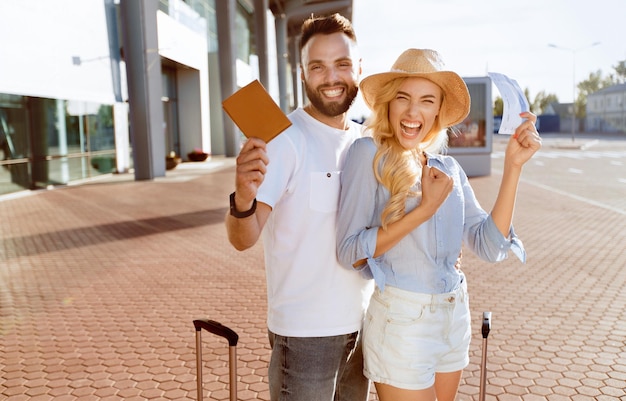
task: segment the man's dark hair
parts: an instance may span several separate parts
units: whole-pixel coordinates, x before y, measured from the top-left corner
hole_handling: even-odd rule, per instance
[[[299,51],[301,52],[304,47],[313,36],[319,34],[324,34],[343,33],[356,43],[356,36],[351,23],[348,19],[337,13],[324,17],[316,17],[312,15],[302,23]]]

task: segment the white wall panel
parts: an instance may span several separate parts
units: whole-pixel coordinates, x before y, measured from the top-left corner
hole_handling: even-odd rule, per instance
[[[7,93],[50,98],[82,100],[113,104],[114,100],[105,11],[104,0],[1,0],[0,8],[0,93]],[[80,58],[80,66],[73,63],[73,58]]]

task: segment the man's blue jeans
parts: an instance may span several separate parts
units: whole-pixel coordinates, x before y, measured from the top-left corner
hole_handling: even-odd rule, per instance
[[[327,337],[283,337],[268,331],[272,351],[269,369],[270,400],[276,401],[367,401],[369,397],[369,382],[363,374],[363,360],[360,333],[356,332],[351,334]]]

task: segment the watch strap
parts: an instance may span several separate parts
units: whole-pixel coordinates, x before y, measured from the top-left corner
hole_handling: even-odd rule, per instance
[[[257,205],[257,201],[255,197],[252,205],[250,209],[242,212],[237,210],[235,202],[235,192],[234,192],[230,194],[230,215],[236,218],[245,218],[250,216],[254,214],[256,210]]]

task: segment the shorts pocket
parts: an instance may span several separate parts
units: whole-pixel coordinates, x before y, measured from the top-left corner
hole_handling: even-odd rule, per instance
[[[395,311],[387,310],[387,322],[391,325],[405,326],[409,326],[417,323],[422,320],[426,306],[419,304],[412,304],[410,310],[399,311]]]

